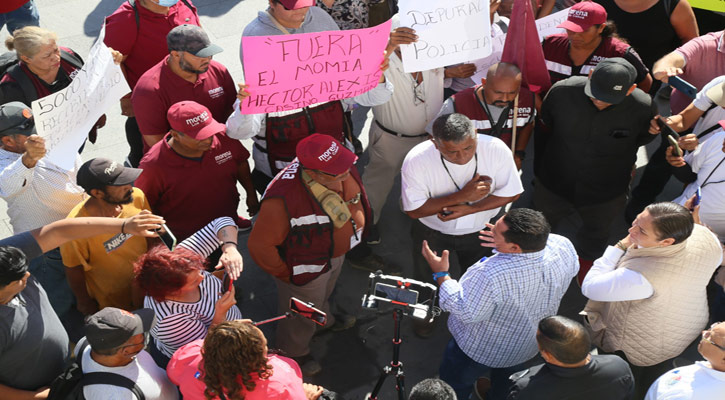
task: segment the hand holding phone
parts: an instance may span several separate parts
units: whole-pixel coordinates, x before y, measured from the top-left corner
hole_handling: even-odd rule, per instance
[[[226,293],[226,292],[231,290],[234,281],[226,271],[224,275],[222,283],[222,293]]]
[[[684,80],[678,76],[672,76],[668,78],[668,84],[674,88],[686,95],[692,99],[695,99],[697,94],[697,88],[688,82]]]
[[[177,240],[166,225],[167,224],[161,224],[161,228],[155,230],[161,240],[171,252],[174,250],[177,243]]]
[[[662,134],[673,137],[677,142],[680,138],[680,135],[669,126],[661,116],[656,117],[657,126],[658,125]]]
[[[669,141],[673,148],[673,155],[677,156],[678,157],[682,157],[683,153],[676,139],[675,139],[671,136],[667,136],[667,140]]]
[[[698,187],[696,193],[695,192],[695,197],[692,205],[693,209],[701,203],[701,189],[702,188]]]

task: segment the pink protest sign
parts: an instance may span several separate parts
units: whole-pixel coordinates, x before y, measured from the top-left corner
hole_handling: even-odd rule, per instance
[[[289,35],[242,37],[245,77],[250,96],[245,99],[241,108],[244,114],[266,113],[297,109],[315,104],[357,96],[376,87],[382,73],[380,69],[390,30],[391,20],[375,27],[348,31],[331,31]]]

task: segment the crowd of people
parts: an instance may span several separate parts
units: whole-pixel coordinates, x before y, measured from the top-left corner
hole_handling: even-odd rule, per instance
[[[124,161],[98,157],[83,162],[81,146],[70,170],[48,160],[45,140],[37,134],[30,102],[67,88],[85,62],[80,54],[60,44],[54,32],[40,27],[36,0],[10,0],[0,5],[0,24],[10,31],[0,65],[0,195],[7,203],[13,236],[0,240],[0,399],[57,399],[71,384],[88,399],[339,399],[334,390],[303,382],[326,368],[309,346],[316,332],[347,330],[356,324],[355,313],[336,304],[335,288],[345,266],[436,283],[440,309],[448,313],[449,342],[445,348],[418,349],[444,354],[439,375],[413,386],[409,399],[717,399],[725,393],[725,271],[722,266],[725,237],[725,80],[725,12],[694,10],[686,0],[492,0],[490,6],[491,37],[506,34],[513,7],[529,7],[537,19],[570,6],[562,33],[544,37],[541,48],[551,85],[528,87],[525,66],[489,59],[406,73],[401,48],[419,40],[415,30],[401,25],[396,0],[271,0],[243,30],[241,37],[283,35],[365,28],[393,19],[377,86],[355,97],[265,114],[244,114],[244,102],[256,88],[234,81],[226,67],[212,58],[223,49],[210,41],[191,0],[128,0],[105,19],[105,41],[132,90],[119,101],[130,152]],[[256,265],[275,280],[279,313],[288,311],[291,297],[313,304],[328,316],[324,328],[299,315],[278,322],[272,351],[263,332],[241,314],[234,282],[242,277],[243,261],[238,242],[241,231],[250,231],[246,245]],[[374,252],[376,245],[393,239],[381,212],[391,197],[410,221],[410,264],[401,270]],[[588,299],[579,321],[556,314],[570,286]],[[528,151],[533,153],[532,204],[515,204],[526,188],[521,177]],[[354,134],[352,114],[372,111],[367,149]],[[640,148],[659,140],[637,187],[632,184]],[[657,201],[671,176],[685,184],[680,197]],[[429,316],[414,321],[417,336],[429,338],[437,321]],[[685,366],[680,357],[694,342],[704,361]],[[619,219],[632,225],[620,241],[609,240]],[[577,215],[576,231],[564,237],[561,221]],[[86,139],[93,144],[107,117],[95,122]],[[238,214],[241,185],[249,219]],[[82,335],[75,337],[73,323],[82,315]],[[486,77],[475,83],[471,77],[482,68]],[[369,156],[366,166],[356,164],[364,151]],[[85,377],[75,382],[69,378],[76,369]],[[241,142],[251,140],[251,155]]]

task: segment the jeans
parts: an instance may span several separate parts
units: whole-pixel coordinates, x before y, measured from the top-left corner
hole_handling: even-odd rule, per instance
[[[480,377],[488,377],[491,381],[491,389],[486,396],[486,400],[500,400],[505,399],[509,391],[511,384],[509,377],[513,374],[523,369],[523,363],[514,366],[502,368],[494,368],[478,363],[466,355],[457,344],[455,339],[451,339],[446,348],[440,368],[439,373],[440,379],[449,384],[455,391],[458,399],[468,400],[476,380]]]
[[[36,258],[29,263],[29,271],[41,285],[44,289],[54,310],[62,322],[68,317],[69,312],[75,303],[75,297],[68,284],[65,273],[65,266],[63,265],[59,249],[55,248]]]
[[[17,9],[7,13],[0,14],[0,30],[3,26],[7,26],[7,30],[11,33],[20,28],[27,26],[39,26],[39,14],[34,0],[29,0],[29,1]]]

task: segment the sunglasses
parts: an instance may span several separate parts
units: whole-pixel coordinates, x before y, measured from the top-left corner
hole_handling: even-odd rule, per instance
[[[717,323],[711,325],[710,329],[702,331],[702,340],[705,341],[721,350],[725,351],[725,347],[722,346],[717,344],[711,339],[712,335],[712,330]]]

